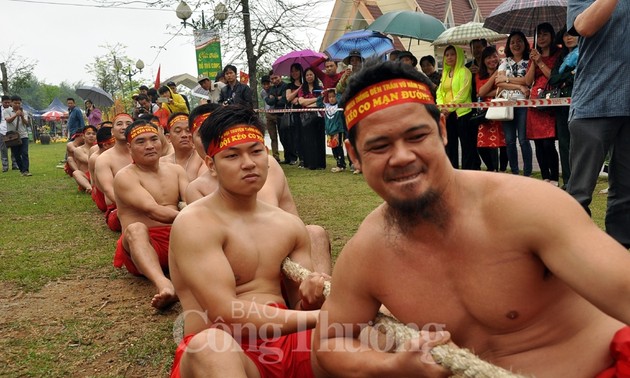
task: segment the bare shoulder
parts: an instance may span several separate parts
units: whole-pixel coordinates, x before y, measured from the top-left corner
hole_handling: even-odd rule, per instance
[[[472,211],[481,211],[480,215],[485,219],[504,228],[509,225],[527,225],[528,229],[534,230],[551,225],[560,226],[564,220],[587,218],[586,213],[574,198],[561,189],[543,181],[536,179],[513,175],[484,172],[470,172],[462,175],[461,186],[467,198],[466,202],[478,208]]]
[[[174,158],[173,157],[174,153],[170,153],[165,155],[161,157],[160,158],[160,162],[172,162]]]
[[[175,173],[179,175],[186,175],[184,168],[177,164],[172,163],[167,161],[162,161],[163,158],[160,158],[160,168],[165,170],[170,173]]]

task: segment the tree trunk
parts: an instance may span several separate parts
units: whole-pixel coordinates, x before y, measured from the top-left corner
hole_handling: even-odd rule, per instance
[[[7,96],[9,92],[8,85],[8,78],[6,66],[4,62],[0,64],[0,69],[2,76],[1,82],[3,93]]]
[[[252,90],[254,108],[258,109],[258,100],[257,79],[256,74],[257,58],[254,53],[254,48],[252,36],[250,13],[249,0],[241,0],[241,4],[242,8],[245,39],[247,60],[249,73],[250,87]]]

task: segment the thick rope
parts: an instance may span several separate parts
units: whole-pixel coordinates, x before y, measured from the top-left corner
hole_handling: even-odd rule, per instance
[[[447,344],[442,344],[432,348],[430,352],[434,360],[451,371],[454,377],[477,378],[524,378],[523,376],[515,374],[507,370],[494,365],[482,360],[468,350]],[[412,338],[421,336],[419,331],[406,326],[395,318],[378,312],[374,322],[374,328],[381,332],[385,333],[394,337],[396,345],[400,346]],[[288,258],[283,261],[282,270],[286,277],[296,282],[301,282],[308,277],[311,272]],[[330,295],[330,282],[326,281],[324,287],[324,297]]]

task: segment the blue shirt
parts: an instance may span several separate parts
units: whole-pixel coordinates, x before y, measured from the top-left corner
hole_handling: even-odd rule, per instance
[[[626,0],[619,0],[610,18],[595,35],[589,38],[580,37],[578,42],[579,56],[575,77],[569,119],[600,118],[607,117],[630,116],[630,41],[628,37],[630,33],[630,2]],[[569,0],[567,11],[567,29],[571,30],[576,17],[595,1],[593,0]]]
[[[80,129],[84,129],[85,125],[82,112],[78,107],[75,107],[69,112],[67,124],[68,132],[69,138]]]

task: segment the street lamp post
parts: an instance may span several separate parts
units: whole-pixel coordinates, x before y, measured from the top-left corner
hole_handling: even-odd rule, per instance
[[[133,91],[132,81],[132,77],[139,73],[141,73],[145,66],[144,62],[140,59],[139,58],[135,64],[136,70],[132,70],[131,66],[128,66],[127,73],[125,74],[128,78],[130,87],[130,91]]]
[[[192,10],[186,2],[182,0],[179,4],[176,9],[176,16],[183,21],[181,23],[184,27],[191,26],[194,30],[201,29],[206,29],[207,27],[205,20],[205,15],[203,9],[201,12],[201,20],[197,21],[191,20],[190,22],[186,21],[192,16]],[[222,28],[224,22],[227,18],[228,14],[228,9],[223,3],[219,3],[214,10],[214,18],[219,22]]]

